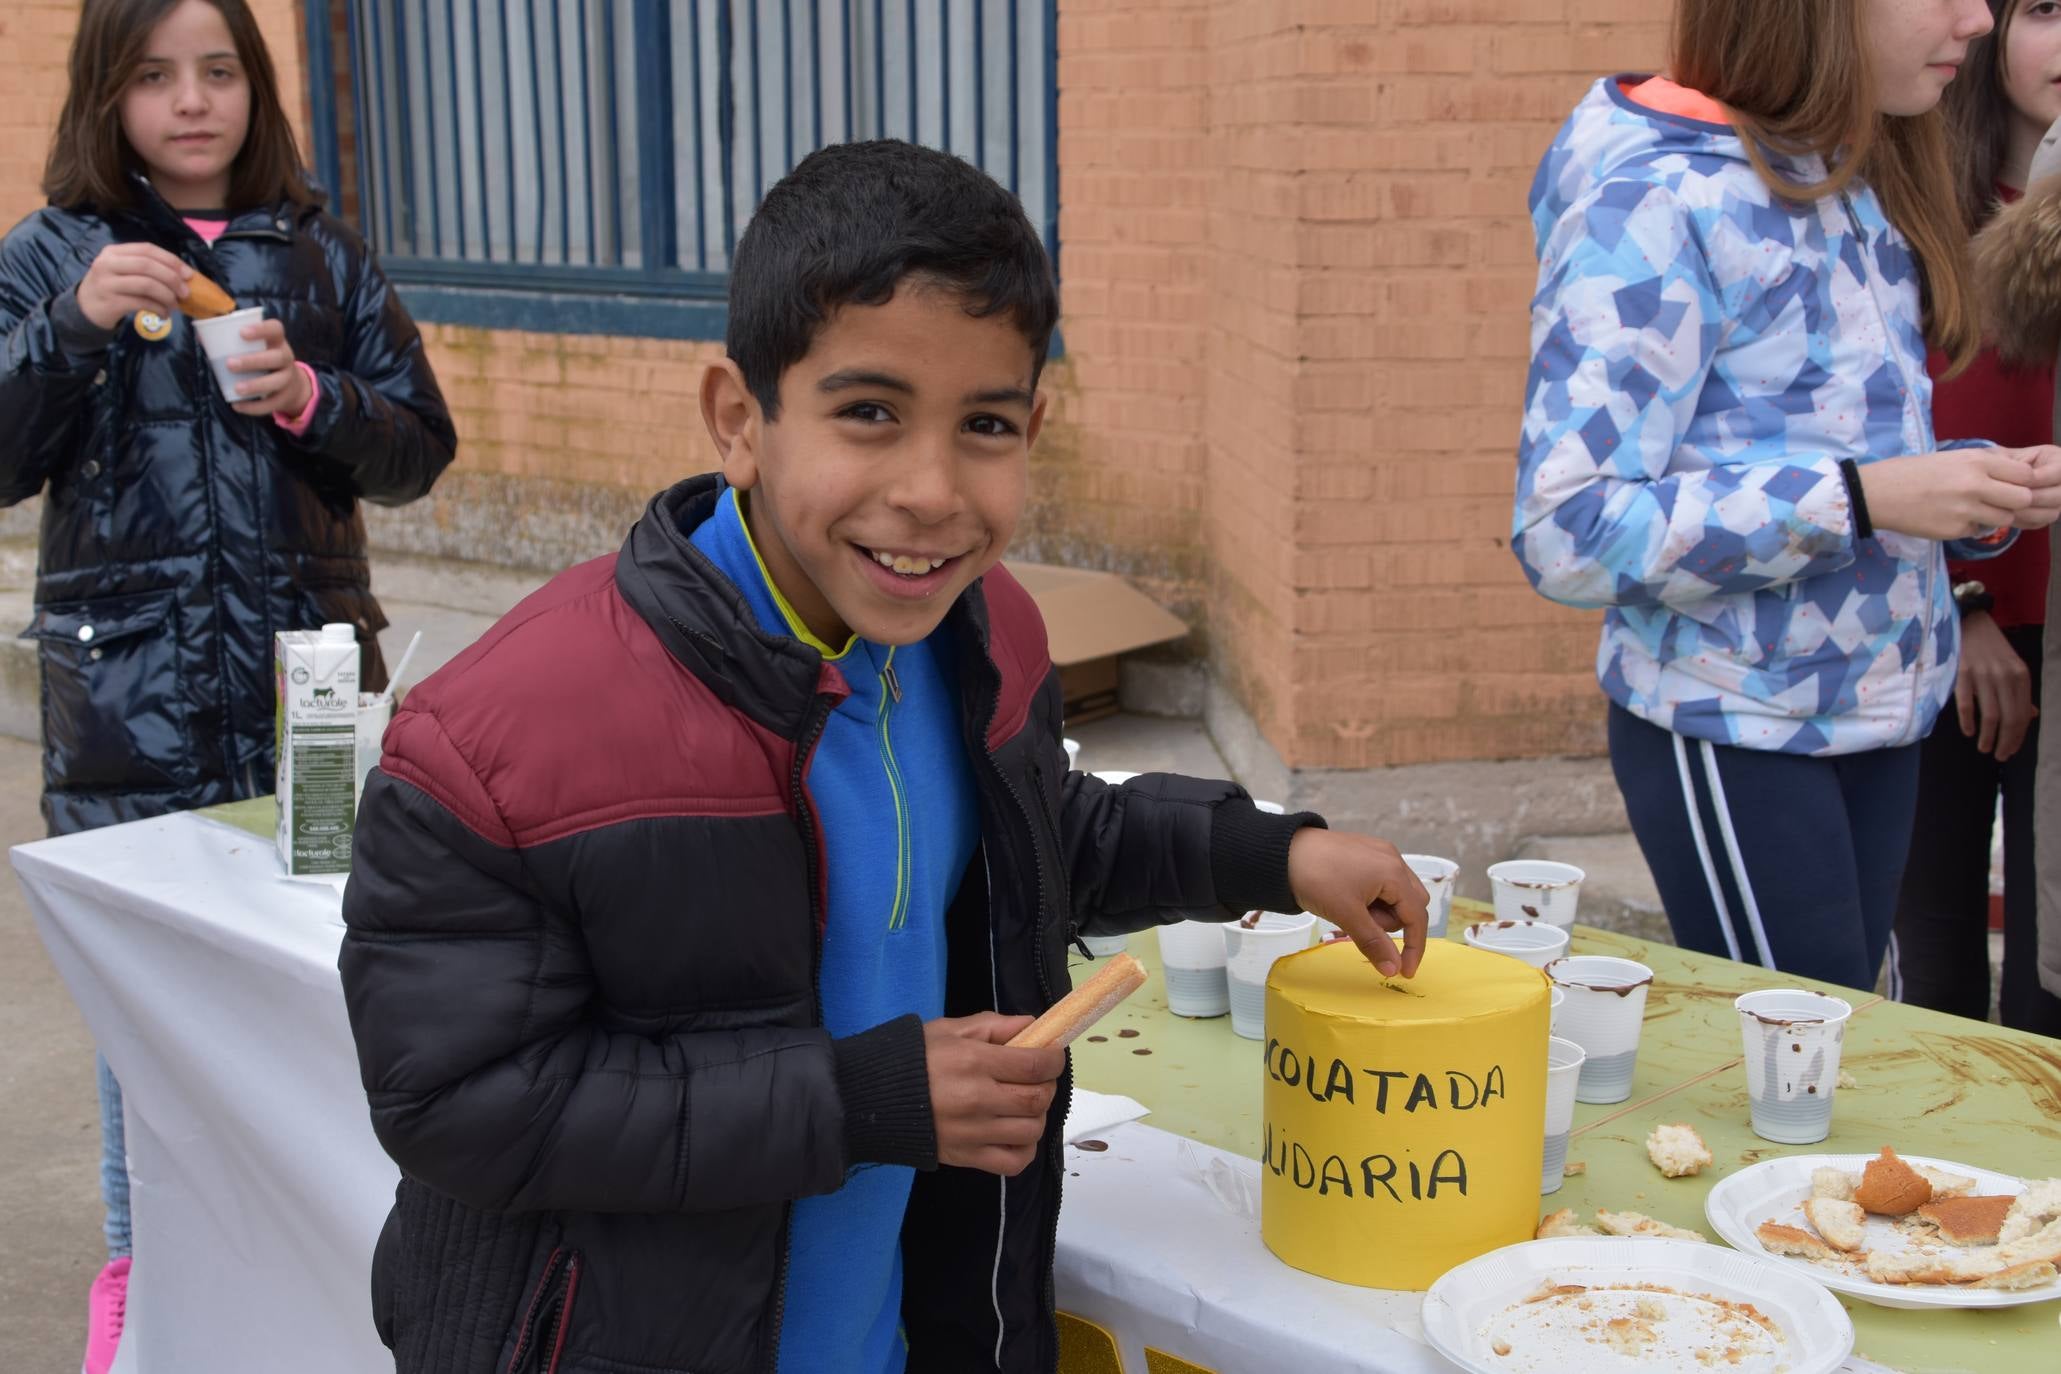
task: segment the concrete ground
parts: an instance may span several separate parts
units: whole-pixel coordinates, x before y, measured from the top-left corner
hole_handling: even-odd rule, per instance
[[[0,1041],[8,1050],[0,1060],[0,1332],[6,1333],[5,1368],[29,1374],[64,1374],[78,1369],[83,1349],[86,1290],[104,1261],[98,1186],[99,1132],[91,1039],[43,949],[19,886],[10,875],[0,878]],[[0,843],[9,846],[41,838],[39,750],[32,744],[0,737]]]

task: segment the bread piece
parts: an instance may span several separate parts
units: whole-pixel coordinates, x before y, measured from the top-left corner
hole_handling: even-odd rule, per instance
[[[1998,1243],[1999,1230],[2015,1199],[2007,1195],[1980,1197],[1957,1197],[1937,1198],[1917,1209],[1915,1216],[1933,1226],[1941,1240],[1957,1246],[1989,1245]]]
[[[1973,1288],[2016,1290],[2035,1288],[2055,1280],[2061,1273],[2053,1262],[2041,1260],[2011,1265],[1995,1273],[1964,1285]]]
[[[2061,1218],[2050,1222],[2034,1234],[1998,1244],[1997,1252],[2003,1264],[2010,1265],[2043,1260],[2061,1265]]]
[[[219,317],[233,313],[237,308],[236,302],[219,286],[203,274],[196,273],[186,282],[190,293],[180,304],[180,308],[192,319],[198,320]]]
[[[1598,1229],[1579,1221],[1571,1208],[1562,1208],[1542,1218],[1534,1235],[1539,1239],[1573,1236],[1594,1236],[1603,1234]]]
[[[2047,1179],[2032,1183],[2018,1196],[2000,1229],[1999,1240],[2006,1243],[2032,1235],[2048,1223],[2061,1218],[2061,1179]]]
[[[1656,1126],[1644,1142],[1649,1158],[1666,1177],[1673,1178],[1695,1175],[1713,1162],[1713,1156],[1698,1132],[1687,1123],[1663,1123]]]
[[[1817,1233],[1838,1250],[1848,1252],[1859,1250],[1865,1241],[1866,1212],[1855,1202],[1814,1197],[1805,1201],[1803,1208],[1807,1218]]]
[[[1938,1284],[1971,1282],[1991,1277],[2007,1267],[1994,1251],[1941,1253],[1920,1249],[1894,1254],[1879,1250],[1867,1252],[1865,1265],[1868,1278],[1876,1282],[1894,1284]]]
[[[1677,1239],[1703,1242],[1707,1239],[1700,1233],[1673,1226],[1636,1212],[1613,1212],[1599,1208],[1596,1214],[1598,1222],[1606,1233],[1611,1235]]]
[[[1896,1155],[1892,1147],[1884,1146],[1879,1157],[1868,1162],[1854,1191],[1853,1200],[1870,1212],[1888,1216],[1904,1216],[1931,1199],[1931,1184]]]
[[[1766,1220],[1756,1227],[1755,1236],[1770,1253],[1816,1260],[1840,1260],[1843,1254],[1818,1237],[1800,1229]]]
[[[1812,1175],[1812,1194],[1816,1197],[1848,1201],[1853,1199],[1855,1186],[1859,1176],[1836,1167],[1826,1166],[1814,1169]]]
[[[1971,1195],[1976,1187],[1976,1180],[1933,1169],[1923,1165],[1916,1165],[1912,1166],[1931,1186],[1933,1199]]]

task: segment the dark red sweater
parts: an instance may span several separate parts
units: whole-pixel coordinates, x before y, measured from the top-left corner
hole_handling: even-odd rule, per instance
[[[1991,349],[1985,349],[1964,373],[1950,381],[1939,382],[1946,360],[1935,350],[1928,367],[1934,379],[1934,425],[1937,439],[1982,438],[2007,447],[2027,447],[2052,443],[2055,384],[2053,364],[2031,369],[2006,367]],[[2044,531],[2022,533],[2009,549],[1991,560],[1949,563],[1955,580],[1980,580],[1996,598],[1993,615],[2001,628],[2044,624],[2051,542]],[[2005,200],[2017,200],[2017,191],[1998,187]]]

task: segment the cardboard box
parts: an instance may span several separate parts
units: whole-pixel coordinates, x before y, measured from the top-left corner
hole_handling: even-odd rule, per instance
[[[1051,658],[1059,672],[1069,726],[1110,715],[1118,709],[1118,656],[1130,651],[1183,638],[1189,632],[1185,623],[1114,574],[1050,565],[1010,561],[1005,565],[1036,601],[1046,625]]]

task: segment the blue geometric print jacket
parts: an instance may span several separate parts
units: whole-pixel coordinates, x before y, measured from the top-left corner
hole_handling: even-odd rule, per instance
[[[1776,201],[1729,127],[1649,110],[1631,101],[1615,76],[1599,82],[1577,107],[1542,160],[1529,197],[1540,265],[1511,545],[1535,588],[1558,603],[1607,608],[1597,664],[1606,695],[1642,719],[1690,738],[1818,756],[1907,744],[1924,737],[1952,690],[1959,632],[1940,543],[1883,531],[1858,541],[1839,460],[1872,461],[1934,450],[1917,260],[1865,185],[1808,205]],[[1813,158],[1786,166],[1801,181],[1821,178],[1824,165]],[[1954,557],[1985,557],[2003,546],[1953,545]]]

